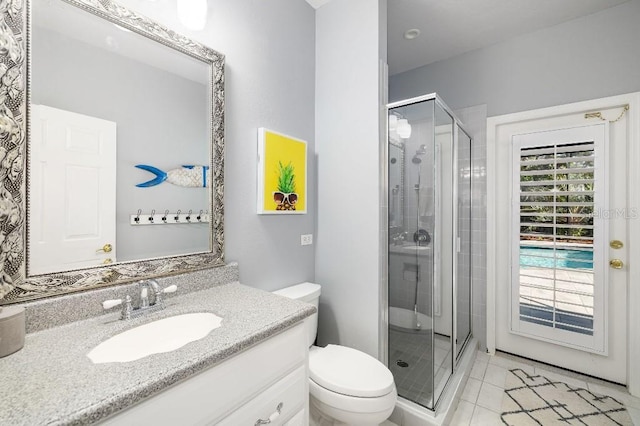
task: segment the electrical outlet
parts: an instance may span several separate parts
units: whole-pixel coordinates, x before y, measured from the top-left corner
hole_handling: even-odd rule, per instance
[[[312,245],[313,243],[313,234],[305,234],[301,235],[301,245]]]

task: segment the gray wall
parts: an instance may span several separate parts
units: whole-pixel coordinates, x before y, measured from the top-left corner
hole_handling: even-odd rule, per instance
[[[153,178],[152,174],[136,169],[135,164],[148,164],[166,171],[187,164],[209,164],[207,113],[207,93],[204,85],[106,50],[37,26],[33,32],[32,102],[115,122],[117,126],[117,169],[116,236],[117,260],[122,261],[202,251],[209,249],[208,224],[152,226],[131,226],[129,217],[140,209],[148,215],[154,209],[159,213],[168,209],[172,212],[208,209],[208,196],[206,190],[201,188],[184,188],[165,183],[149,188],[138,188],[134,185]],[[208,77],[208,67],[202,63],[203,81]]]
[[[315,17],[313,9],[303,0],[271,0],[267,2],[252,0],[209,0],[208,26],[202,31],[189,31],[177,21],[174,0],[121,0],[122,4],[211,47],[226,55],[226,96],[225,213],[225,260],[239,262],[240,281],[245,284],[267,290],[272,290],[296,283],[314,279],[314,245],[300,247],[300,234],[313,234],[316,206],[314,198],[309,199],[308,213],[304,215],[269,216],[256,214],[257,128],[263,126],[307,141],[309,157],[308,188],[311,195],[316,192],[316,176],[313,158],[314,146]]]
[[[640,59],[638,44],[640,37],[640,0],[633,0],[619,6],[556,26],[525,35],[482,49],[390,77],[390,100],[396,100],[431,92],[438,92],[452,108],[456,109],[473,105],[486,104],[488,116],[492,116],[632,92],[640,90]]]
[[[380,21],[384,18],[385,2],[367,0],[332,1],[316,10],[316,149],[318,173],[318,202],[316,265],[316,281],[323,286],[319,314],[319,344],[337,343],[356,348],[377,357],[378,353],[380,272],[381,253],[379,239],[381,208],[379,192],[380,170],[379,137],[380,110],[379,59],[385,53],[380,44]]]

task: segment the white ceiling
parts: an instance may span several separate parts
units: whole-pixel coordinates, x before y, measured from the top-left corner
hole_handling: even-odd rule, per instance
[[[524,34],[555,25],[618,5],[630,0],[388,0],[388,55],[389,71],[391,75],[399,73],[497,43]],[[404,40],[404,31],[416,28],[422,32],[419,37],[413,40]],[[305,0],[312,6],[317,9],[331,0]]]
[[[388,0],[388,55],[389,71],[391,75],[410,70],[418,67],[503,41],[517,36],[562,23],[579,17],[588,15],[625,2],[629,0]],[[403,36],[405,31],[417,27],[421,32],[420,36],[413,40],[405,40]]]

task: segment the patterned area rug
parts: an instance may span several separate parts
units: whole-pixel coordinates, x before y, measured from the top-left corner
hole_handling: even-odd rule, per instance
[[[521,369],[512,369],[507,375],[503,400],[501,417],[504,424],[516,426],[541,425],[585,425],[596,426],[614,425],[633,426],[632,420],[623,404],[611,397],[593,393],[586,389],[571,386],[563,382],[550,380],[543,376],[537,375],[530,375]]]

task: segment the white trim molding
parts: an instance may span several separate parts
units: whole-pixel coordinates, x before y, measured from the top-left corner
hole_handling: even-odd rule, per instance
[[[629,247],[628,278],[629,282],[628,323],[628,344],[629,348],[628,365],[628,391],[636,397],[640,397],[640,367],[634,361],[640,359],[640,317],[640,268],[632,262],[640,259],[640,218],[636,216],[635,220],[630,220],[628,225],[629,235]],[[629,186],[628,201],[630,206],[636,210],[640,209],[640,185],[636,185],[640,180],[640,129],[640,92],[628,95],[630,108],[628,112],[629,116],[629,139],[627,167],[630,185]]]

